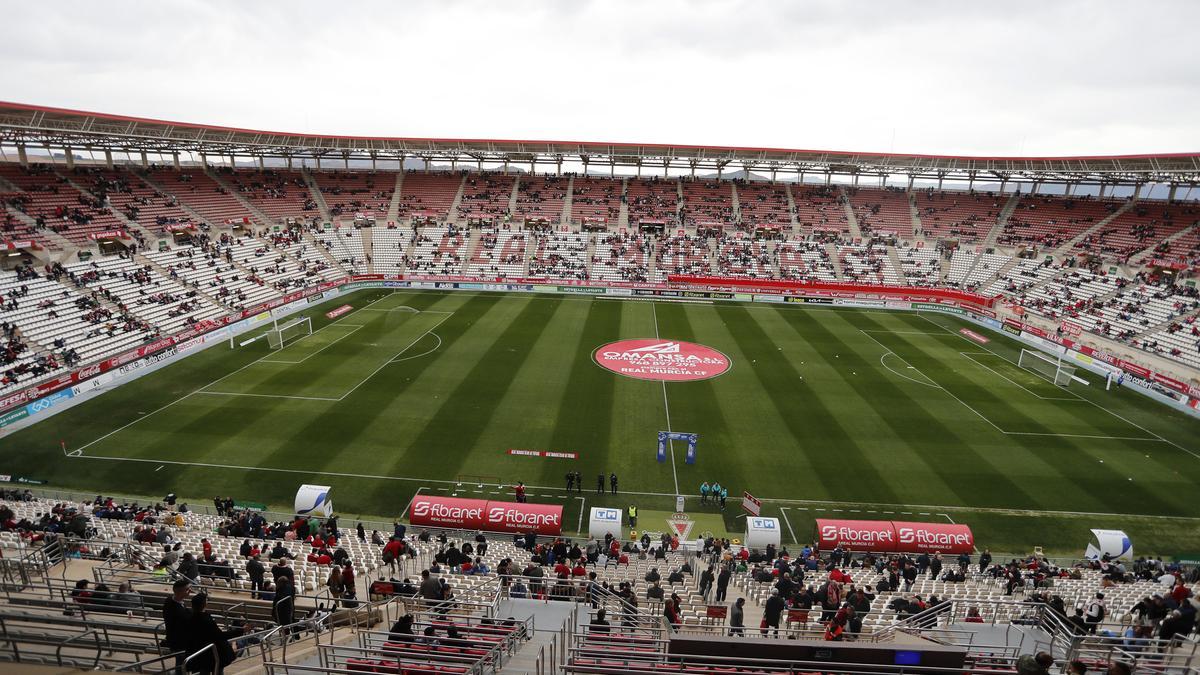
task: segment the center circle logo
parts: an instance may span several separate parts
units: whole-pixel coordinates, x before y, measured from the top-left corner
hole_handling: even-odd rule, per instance
[[[605,344],[594,351],[593,358],[598,365],[618,374],[637,379],[674,382],[710,379],[726,372],[731,366],[730,359],[721,352],[703,345],[686,342],[650,338],[625,340]]]

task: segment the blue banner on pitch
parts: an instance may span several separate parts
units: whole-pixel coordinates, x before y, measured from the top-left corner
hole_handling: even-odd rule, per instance
[[[680,432],[658,431],[657,461],[661,463],[666,461],[667,455],[667,446],[669,441],[686,441],[688,444],[685,458],[686,464],[694,464],[696,457],[696,450],[698,439],[698,434],[694,433]]]

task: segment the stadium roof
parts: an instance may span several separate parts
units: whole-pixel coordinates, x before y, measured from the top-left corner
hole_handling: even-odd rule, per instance
[[[989,157],[668,144],[533,140],[451,139],[299,134],[167,121],[0,101],[0,145],[134,153],[201,153],[218,157],[268,157],[334,160],[419,158],[429,161],[557,165],[568,161],[598,167],[639,167],[648,172],[679,170],[777,172],[872,176],[884,174],[941,180],[1037,180],[1055,182],[1122,184],[1163,183],[1192,186],[1200,185],[1200,153],[1059,157]]]

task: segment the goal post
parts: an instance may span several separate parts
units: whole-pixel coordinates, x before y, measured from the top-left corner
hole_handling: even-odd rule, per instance
[[[288,343],[298,339],[312,334],[311,318],[307,317],[300,317],[289,320],[282,325],[278,324],[265,334],[271,349],[280,349]]]
[[[1039,373],[1059,386],[1068,386],[1075,374],[1075,367],[1064,364],[1062,360],[1034,350],[1021,349],[1018,364],[1020,368]]]

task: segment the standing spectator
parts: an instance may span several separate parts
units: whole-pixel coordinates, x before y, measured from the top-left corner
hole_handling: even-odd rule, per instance
[[[734,604],[730,611],[730,636],[735,636],[740,637],[744,635],[744,612],[745,598],[738,598]]]
[[[249,559],[246,564],[246,570],[251,583],[252,597],[258,598],[258,591],[262,590],[265,579],[265,568],[260,560],[260,556],[256,554]]]
[[[709,565],[706,570],[701,573],[699,580],[699,589],[702,596],[706,603],[709,601],[709,596],[715,581],[714,569],[712,565]]]
[[[979,559],[979,574],[984,574],[991,563],[993,559],[988,549],[985,549]]]
[[[718,574],[716,583],[717,585],[716,602],[724,602],[726,599],[727,588],[731,579],[731,571],[729,565],[725,563],[722,567],[722,571]]]
[[[582,476],[580,471],[576,470],[575,473],[575,481],[576,491],[581,494],[582,491]]]
[[[176,672],[182,673],[183,662],[187,655],[189,626],[192,618],[191,608],[185,603],[191,591],[191,583],[185,580],[177,580],[172,587],[172,595],[164,600],[162,611],[165,629],[164,645],[172,652],[180,652],[176,657]]]
[[[326,582],[327,587],[333,600],[332,606],[337,607],[337,600],[341,597],[345,590],[343,584],[341,570],[338,566],[334,565],[331,569]]]
[[[574,472],[568,471],[565,476],[566,482],[566,491],[570,492],[574,489],[575,476]]]
[[[1098,591],[1092,601],[1088,604],[1085,616],[1089,634],[1095,634],[1098,626],[1103,620],[1106,614],[1106,607],[1104,601],[1104,593]]]
[[[294,604],[295,588],[291,576],[284,576],[276,577],[276,588],[272,606],[272,615],[277,625],[284,626],[294,623]]]
[[[670,598],[664,605],[664,615],[667,619],[673,632],[677,632],[682,623],[681,612],[681,599],[676,593],[672,593]]]
[[[699,490],[701,499],[701,504],[707,503],[711,488],[706,480],[700,486]]]
[[[366,542],[365,529],[360,521],[358,522],[356,526],[357,535],[360,542]]]
[[[214,660],[214,650],[208,650],[196,656],[188,666],[193,672],[210,673],[220,673],[237,658],[228,640],[245,634],[249,628],[233,628],[222,631],[211,614],[206,611],[207,603],[207,594],[201,593],[191,599],[192,608],[188,639],[188,652],[194,654],[216,644]]]
[[[771,595],[766,602],[764,608],[764,624],[761,631],[763,636],[767,636],[773,627],[775,637],[779,636],[779,626],[781,617],[786,605],[784,600],[778,591],[773,591]]]
[[[596,494],[604,494],[604,476],[602,473],[597,475],[596,490]]]
[[[610,474],[609,481],[610,482],[611,494],[616,495],[618,491],[618,478],[615,472]]]
[[[518,503],[525,503],[527,499],[526,496],[526,489],[523,482],[519,481],[514,488],[515,498]]]

